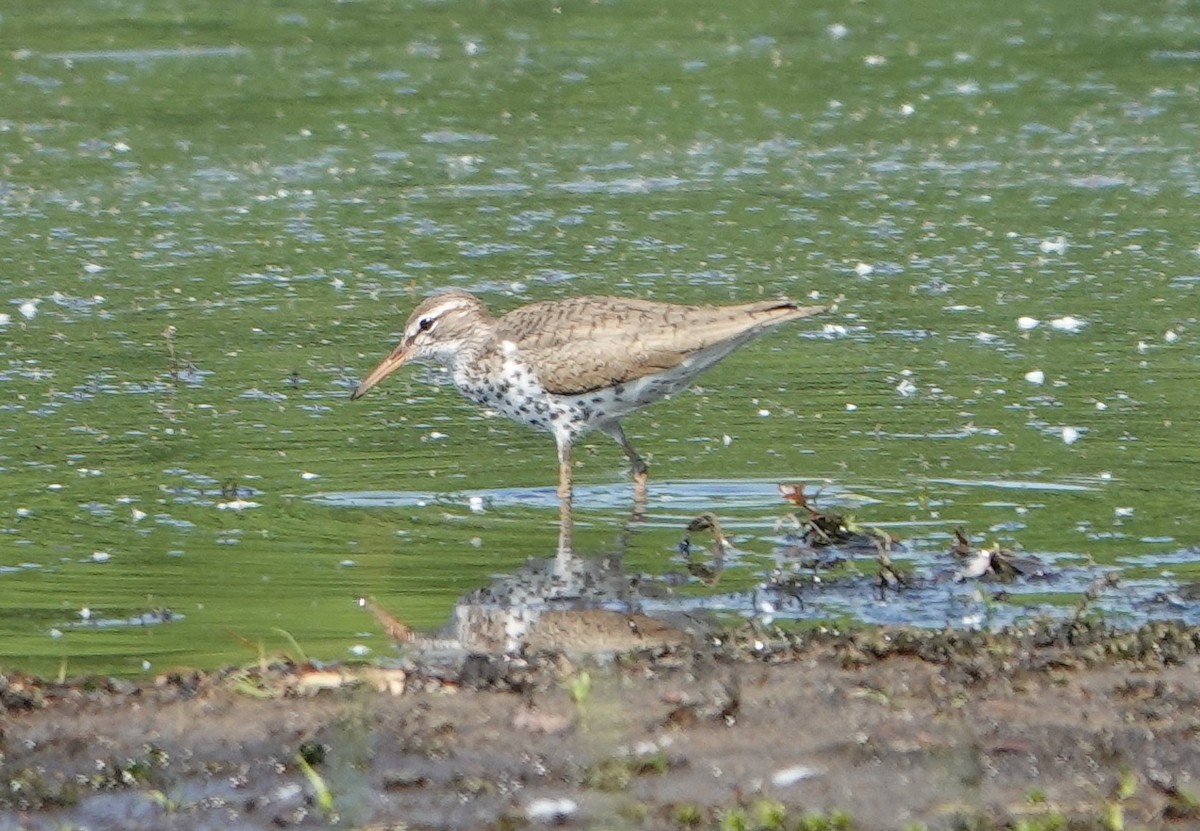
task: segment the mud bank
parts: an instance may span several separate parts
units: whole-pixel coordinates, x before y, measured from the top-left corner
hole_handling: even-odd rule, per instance
[[[276,827],[495,829],[550,823],[579,828],[1012,828],[1022,821],[1036,828],[1197,827],[1200,823],[1200,630],[1163,624],[1128,632],[1077,622],[999,635],[874,629],[852,632],[735,632],[701,645],[674,645],[597,660],[547,651],[515,658],[475,655],[409,656],[392,667],[309,667],[289,662],[208,673],[176,672],[145,682],[95,678],[61,682],[11,675],[0,679],[0,829],[242,829]]]

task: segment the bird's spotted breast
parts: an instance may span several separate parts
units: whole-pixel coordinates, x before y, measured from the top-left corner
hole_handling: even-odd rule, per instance
[[[539,430],[556,432],[556,423],[563,418],[556,405],[555,398],[544,389],[536,374],[519,356],[515,348],[504,349],[498,372],[472,373],[469,367],[459,367],[453,374],[454,383],[463,395],[480,405],[495,410],[513,420]]]
[[[548,392],[541,383],[535,371],[522,359],[516,349],[505,349],[501,360],[484,372],[473,372],[471,366],[458,366],[452,374],[455,385],[464,396],[476,403],[532,428],[549,432],[569,441],[589,432],[603,423],[627,414],[642,404],[646,385],[637,383],[602,389],[579,395],[557,395]]]
[[[693,374],[686,365],[617,385],[574,395],[559,395],[548,392],[513,343],[504,342],[499,360],[485,368],[475,364],[461,364],[453,372],[454,383],[464,396],[482,406],[494,410],[519,423],[554,434],[560,440],[572,441],[606,423],[623,417],[651,403],[678,391],[689,383]]]

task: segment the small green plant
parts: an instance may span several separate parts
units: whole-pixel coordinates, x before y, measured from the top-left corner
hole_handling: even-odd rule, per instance
[[[279,627],[273,627],[273,631],[286,638],[294,651],[295,655],[294,662],[300,664],[308,664],[309,660],[306,654],[292,634],[286,630]]]
[[[584,780],[586,786],[603,791],[621,791],[627,789],[635,777],[646,775],[661,775],[668,771],[670,764],[664,752],[659,751],[651,754],[638,756],[619,756],[607,758],[592,764],[585,773]]]
[[[317,806],[328,816],[333,813],[333,795],[324,779],[306,760],[303,755],[297,753],[295,759],[298,766],[308,781],[314,792],[314,800]]]
[[[600,791],[611,792],[622,791],[628,788],[633,777],[633,773],[625,759],[609,758],[589,766],[584,778],[585,785]]]
[[[853,824],[849,814],[839,811],[832,811],[827,814],[806,814],[796,826],[797,831],[851,831]]]
[[[785,828],[788,815],[787,807],[775,800],[764,799],[758,801],[751,807],[756,821],[756,827],[768,831],[774,831]]]
[[[229,676],[230,687],[236,692],[251,698],[262,699],[276,698],[276,694],[264,688],[260,682],[253,680],[245,670],[239,670]]]
[[[152,802],[159,806],[166,814],[174,814],[179,812],[182,806],[180,801],[169,796],[164,791],[157,789],[153,789],[146,792],[146,797]]]
[[[1056,812],[1051,812],[1039,817],[1022,819],[1013,824],[1013,831],[1066,831],[1068,824],[1066,818]]]
[[[1104,808],[1102,819],[1103,827],[1108,831],[1125,831],[1125,802],[1135,795],[1137,788],[1136,778],[1130,771],[1124,771],[1120,776],[1114,789],[1113,796]]]
[[[631,801],[619,805],[616,810],[616,814],[631,827],[642,827],[646,821],[651,812],[651,807],[646,803],[638,801]]]
[[[735,806],[727,809],[720,814],[718,828],[722,831],[751,831],[752,825],[745,809],[739,806]]]
[[[685,803],[674,806],[672,813],[672,819],[675,824],[683,828],[697,828],[705,821],[705,811],[699,806],[693,803]]]
[[[586,702],[590,695],[591,683],[591,678],[589,673],[585,670],[581,670],[569,678],[566,683],[567,689],[573,703],[578,707],[582,707]]]
[[[720,831],[851,831],[853,824],[848,814],[838,811],[827,813],[808,813],[798,818],[791,814],[786,806],[778,801],[767,799],[759,799],[748,805],[737,805],[720,812],[716,828]],[[690,827],[699,826],[702,817],[697,813],[695,822]],[[676,812],[676,822],[681,825],[679,811],[677,807]],[[920,826],[908,830],[919,831]]]

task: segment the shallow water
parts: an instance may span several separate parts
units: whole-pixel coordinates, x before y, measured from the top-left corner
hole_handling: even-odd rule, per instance
[[[628,421],[627,431],[652,465],[650,513],[624,551],[627,570],[657,577],[678,570],[677,544],[694,513],[716,510],[744,555],[708,602],[755,614],[754,588],[772,573],[781,542],[776,481],[806,481],[831,506],[905,537],[913,565],[934,574],[955,529],[1084,569],[1078,580],[1044,593],[1062,608],[1100,568],[1117,568],[1149,596],[1200,576],[1197,521],[1200,241],[1195,230],[1200,63],[1191,49],[1200,26],[1182,6],[1069,2],[966,8],[958,4],[648,4],[611,2],[576,8],[292,3],[286,12],[250,4],[107,4],[63,19],[41,3],[11,3],[0,16],[9,59],[0,69],[0,340],[5,444],[0,453],[0,663],[9,668],[155,672],[174,664],[212,665],[294,646],[327,659],[388,647],[352,598],[366,592],[417,627],[438,626],[462,593],[555,548],[553,442],[473,410],[433,371],[410,369],[354,405],[347,393],[391,345],[409,309],[426,293],[448,284],[480,291],[497,310],[533,300],[598,291],[712,303],[777,294],[840,304],[830,317],[789,327],[727,359],[691,390]],[[595,556],[618,545],[631,507],[619,450],[601,435],[579,449],[576,550]],[[826,613],[936,625],[973,616],[900,599],[881,612],[866,589]],[[1121,620],[1196,609],[1140,610],[1134,589],[1111,600]]]

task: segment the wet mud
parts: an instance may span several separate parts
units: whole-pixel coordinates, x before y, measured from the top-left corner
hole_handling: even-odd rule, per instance
[[[175,672],[144,683],[98,677],[59,682],[10,674],[0,679],[0,829],[364,828],[495,829],[553,824],[582,828],[1187,828],[1200,826],[1200,629],[1156,623],[1128,632],[1077,619],[996,634],[880,628],[797,632],[752,627],[598,657],[528,649],[517,655],[425,650],[383,666],[314,666],[284,661],[211,673]]]

